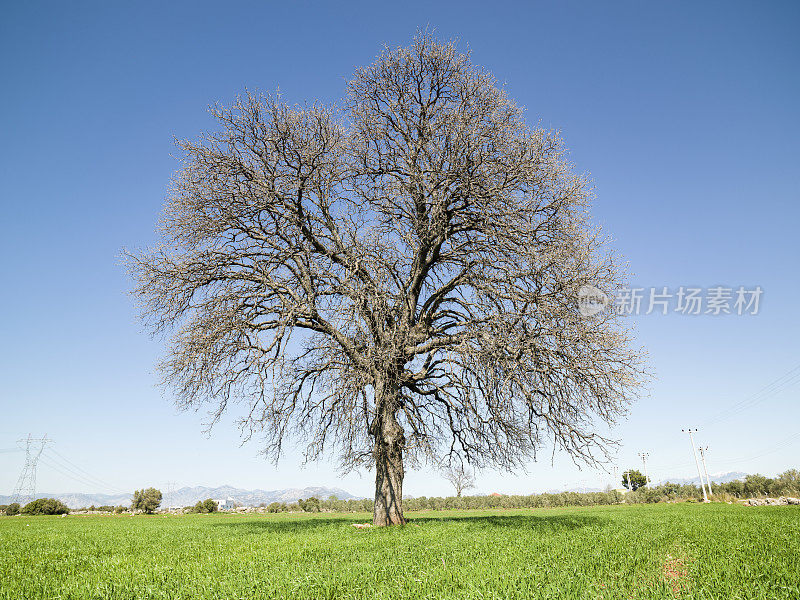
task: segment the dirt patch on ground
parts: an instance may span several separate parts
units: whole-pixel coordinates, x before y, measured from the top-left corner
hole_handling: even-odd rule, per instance
[[[663,582],[667,584],[671,589],[674,596],[678,598],[684,590],[688,589],[688,571],[685,559],[678,557],[678,558],[668,555],[662,567],[661,577]]]

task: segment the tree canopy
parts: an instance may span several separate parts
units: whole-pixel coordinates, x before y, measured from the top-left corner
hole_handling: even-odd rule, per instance
[[[22,514],[29,515],[58,515],[70,513],[70,510],[64,503],[57,499],[51,498],[42,498],[31,501],[21,509]]]
[[[159,506],[162,500],[162,492],[159,490],[151,487],[146,489],[136,490],[133,496],[131,508],[133,511],[140,510],[149,514],[154,512]]]
[[[647,486],[647,477],[638,470],[628,470],[622,473],[622,483],[625,488],[635,491],[641,487]]]
[[[592,191],[587,178],[574,172],[559,134],[525,124],[522,111],[488,74],[449,44],[422,34],[409,47],[385,49],[373,64],[356,70],[342,103],[289,106],[278,96],[247,94],[228,107],[211,110],[220,128],[194,141],[182,141],[183,167],[174,180],[161,225],[162,244],[127,256],[145,320],[154,333],[174,332],[161,372],[183,408],[209,405],[213,422],[237,402],[244,436],[260,435],[266,454],[277,458],[288,435],[306,443],[306,457],[313,460],[329,449],[337,452],[345,469],[368,466],[376,470],[375,524],[402,523],[402,488],[405,460],[439,462],[442,457],[458,457],[475,466],[519,467],[545,444],[589,463],[602,458],[611,441],[595,424],[611,425],[625,411],[641,379],[641,355],[613,310],[584,317],[578,307],[578,291],[588,284],[611,296],[624,282],[624,273],[588,214]]]

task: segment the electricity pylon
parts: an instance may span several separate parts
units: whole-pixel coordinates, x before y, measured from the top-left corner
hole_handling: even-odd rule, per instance
[[[164,503],[167,510],[171,508],[174,503],[174,498],[175,492],[176,482],[172,481],[168,481],[166,484],[166,488],[167,490]]]
[[[31,434],[25,439],[18,440],[18,443],[25,443],[26,457],[26,461],[15,488],[12,494],[12,502],[17,502],[21,504],[26,504],[34,500],[36,492],[36,470],[39,459],[46,445],[53,442],[46,435],[42,438],[34,439]]]

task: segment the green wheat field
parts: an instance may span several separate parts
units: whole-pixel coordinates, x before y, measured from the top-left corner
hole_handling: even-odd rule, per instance
[[[384,529],[356,529],[350,524],[368,521],[367,514],[259,515],[0,517],[0,599],[180,599],[325,598],[392,599],[443,598],[652,599],[657,598],[800,599],[800,507],[744,507],[736,505],[660,504],[580,508],[408,513],[408,526]]]

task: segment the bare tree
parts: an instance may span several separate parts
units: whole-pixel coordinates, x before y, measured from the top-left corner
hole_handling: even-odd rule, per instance
[[[176,176],[161,225],[163,241],[157,248],[126,254],[145,322],[154,333],[173,331],[169,353],[162,363],[163,383],[173,389],[182,408],[211,404],[212,424],[234,403],[242,403],[240,422],[245,439],[262,435],[265,454],[277,458],[288,435],[307,443],[306,460],[313,460],[329,447],[338,452],[344,470],[368,466],[376,468],[375,525],[403,523],[402,486],[406,461],[430,461],[457,454],[478,467],[490,464],[510,470],[533,458],[544,443],[568,452],[578,461],[601,461],[612,440],[597,431],[595,420],[610,426],[624,412],[640,380],[641,357],[612,311],[581,317],[576,298],[580,286],[591,285],[611,295],[623,282],[615,259],[587,217],[592,193],[585,177],[574,174],[558,134],[526,126],[521,111],[486,73],[453,47],[420,34],[409,48],[386,49],[371,66],[357,69],[341,105],[292,107],[275,97],[248,94],[229,108],[212,108],[221,130],[180,144],[185,153],[183,168]]]
[[[461,497],[463,491],[474,488],[475,482],[474,472],[463,464],[463,462],[455,462],[448,465],[444,469],[444,478],[455,487],[456,497]]]

